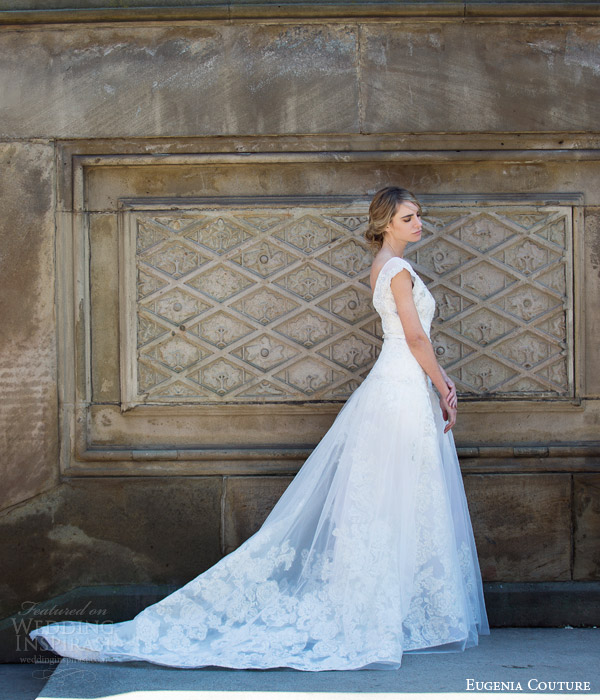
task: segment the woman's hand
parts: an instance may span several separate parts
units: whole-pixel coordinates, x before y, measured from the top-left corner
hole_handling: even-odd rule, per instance
[[[457,411],[456,407],[452,407],[449,403],[446,398],[440,397],[439,401],[442,412],[443,418],[447,423],[444,429],[444,433],[446,433],[456,424]]]
[[[440,365],[440,369],[445,382],[449,390],[445,397],[450,407],[457,409],[457,399],[456,388],[454,383],[451,378],[447,375],[443,368]]]

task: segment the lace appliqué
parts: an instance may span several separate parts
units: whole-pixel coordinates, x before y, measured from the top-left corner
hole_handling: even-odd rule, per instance
[[[415,510],[417,539],[414,591],[409,612],[403,624],[407,651],[442,645],[454,640],[464,639],[466,635],[466,622],[461,591],[460,571],[454,566],[453,553],[455,546],[452,529],[448,526],[451,516],[446,496],[446,491],[433,414],[427,417],[424,434],[425,446],[419,472]]]
[[[102,661],[148,660],[158,664],[184,668],[214,665],[232,668],[263,668],[288,667],[305,670],[353,669],[366,667],[398,668],[403,651],[435,647],[458,640],[477,640],[473,620],[485,620],[480,576],[471,542],[454,542],[454,532],[472,532],[466,511],[451,504],[444,469],[430,381],[407,345],[389,284],[395,273],[408,268],[414,281],[413,297],[424,331],[429,335],[436,302],[408,262],[395,257],[382,266],[372,300],[382,319],[385,338],[379,357],[368,376],[348,400],[328,432],[308,458],[259,531],[229,555],[177,591],[125,623],[99,625],[71,622],[48,625],[30,635],[43,637],[59,654],[85,660]]]
[[[426,334],[430,337],[431,324],[435,313],[436,303],[434,298],[421,279],[414,271],[409,262],[401,258],[391,258],[382,266],[375,284],[373,299],[373,305],[381,317],[384,334],[384,338],[388,336],[404,337],[404,333],[390,285],[392,278],[402,270],[407,269],[410,273],[413,280],[413,298],[421,323]]]

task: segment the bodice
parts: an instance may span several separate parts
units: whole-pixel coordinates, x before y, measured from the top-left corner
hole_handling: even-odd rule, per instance
[[[373,306],[380,315],[384,334],[382,338],[405,338],[403,327],[397,311],[395,300],[390,286],[392,278],[403,269],[407,269],[413,280],[413,297],[416,309],[423,328],[428,337],[430,336],[431,323],[435,314],[436,303],[434,298],[418,275],[414,271],[410,263],[402,258],[394,257],[384,263],[377,278],[373,296]]]

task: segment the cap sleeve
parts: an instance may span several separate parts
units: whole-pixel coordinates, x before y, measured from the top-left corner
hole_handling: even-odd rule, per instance
[[[416,275],[411,265],[407,260],[400,258],[392,258],[385,264],[380,273],[383,277],[380,286],[382,289],[387,287],[391,284],[391,280],[400,272],[404,269],[408,270],[414,283]]]

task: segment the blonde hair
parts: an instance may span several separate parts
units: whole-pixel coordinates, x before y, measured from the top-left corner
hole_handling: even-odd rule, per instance
[[[374,196],[369,207],[369,221],[367,229],[364,236],[374,253],[378,252],[383,243],[386,228],[395,214],[399,205],[404,202],[410,202],[416,205],[421,213],[421,205],[416,196],[409,191],[405,189],[397,187],[387,187],[378,191]]]

